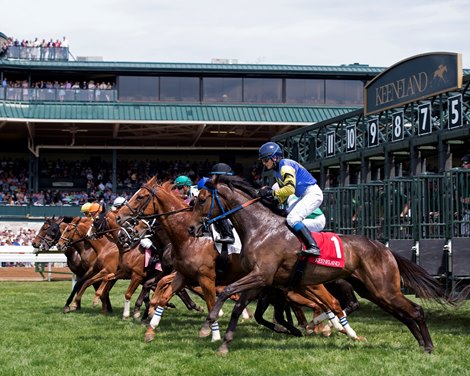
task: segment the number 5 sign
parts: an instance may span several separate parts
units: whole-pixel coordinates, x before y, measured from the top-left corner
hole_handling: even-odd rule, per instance
[[[448,98],[448,128],[450,129],[459,127],[463,125],[462,112],[462,94],[457,94],[459,95],[453,96]]]

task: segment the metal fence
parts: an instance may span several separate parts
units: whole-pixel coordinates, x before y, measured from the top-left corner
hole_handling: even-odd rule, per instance
[[[470,277],[470,170],[455,169],[442,174],[428,174],[407,178],[396,178],[383,181],[376,181],[352,186],[325,188],[323,208],[327,219],[325,230],[340,233],[362,235],[382,242],[401,255],[418,263],[433,275],[448,278],[454,285],[457,280]]]

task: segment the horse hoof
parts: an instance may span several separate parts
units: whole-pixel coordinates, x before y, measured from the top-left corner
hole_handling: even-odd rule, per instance
[[[208,325],[204,325],[200,330],[199,335],[200,338],[204,338],[208,337],[211,333],[211,330],[209,326]]]
[[[99,301],[99,297],[95,297],[93,300],[93,304],[92,302],[93,307],[96,307],[98,305]]]
[[[152,342],[155,338],[155,333],[153,329],[152,328],[148,328],[146,332],[144,338],[144,342],[146,343],[148,343]]]
[[[361,336],[358,336],[353,339],[356,341],[363,342],[367,342],[367,339],[365,337]]]
[[[63,311],[64,315],[65,314],[70,312],[70,307],[68,306],[64,306]]]
[[[432,353],[433,347],[431,346],[426,346],[428,347],[424,347],[424,351],[425,353],[430,354]]]
[[[228,348],[228,347],[224,342],[219,348],[216,354],[219,356],[227,356],[229,351]]]
[[[122,319],[125,320],[129,320],[130,316],[128,315],[123,315]]]

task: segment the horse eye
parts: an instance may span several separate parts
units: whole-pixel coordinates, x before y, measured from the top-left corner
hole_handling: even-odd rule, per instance
[[[198,202],[200,205],[204,205],[206,201],[206,199],[204,199],[198,198]]]

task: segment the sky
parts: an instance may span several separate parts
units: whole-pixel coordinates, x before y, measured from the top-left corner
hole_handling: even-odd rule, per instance
[[[73,56],[97,56],[106,61],[135,62],[166,62],[209,63],[214,59],[229,59],[244,64],[336,65],[359,63],[375,67],[388,67],[404,59],[421,53],[441,51],[462,53],[463,68],[470,68],[470,0],[464,0],[252,0],[110,0],[16,0],[8,2],[0,24],[0,32],[17,39],[61,39],[66,35]]]

